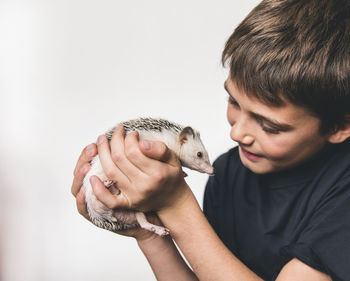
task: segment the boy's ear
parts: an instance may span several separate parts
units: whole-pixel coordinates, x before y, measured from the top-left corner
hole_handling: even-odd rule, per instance
[[[344,119],[345,119],[343,126],[336,129],[328,138],[328,142],[335,144],[344,142],[344,141],[350,137],[350,114],[347,114]]]

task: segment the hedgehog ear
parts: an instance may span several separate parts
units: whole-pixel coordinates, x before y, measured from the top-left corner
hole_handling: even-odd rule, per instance
[[[187,141],[190,136],[194,137],[195,134],[193,129],[190,127],[188,126],[184,128],[181,132],[179,136],[179,141],[182,146],[186,141]]]

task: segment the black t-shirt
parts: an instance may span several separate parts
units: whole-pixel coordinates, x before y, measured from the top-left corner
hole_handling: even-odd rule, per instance
[[[293,258],[297,258],[306,264],[318,270],[330,275],[333,281],[342,280],[350,280],[350,141],[339,145],[328,145],[316,156],[311,160],[299,166],[285,171],[262,175],[255,174],[244,166],[240,159],[237,147],[220,156],[215,162],[216,175],[209,178],[206,188],[204,199],[204,212],[208,220],[218,235],[225,244],[239,259],[264,280],[275,280],[283,266]]]

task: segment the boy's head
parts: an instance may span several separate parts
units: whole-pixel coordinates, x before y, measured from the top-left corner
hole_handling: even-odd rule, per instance
[[[350,116],[350,1],[344,0],[264,0],[253,10],[235,30],[227,42],[222,57],[223,64],[229,63],[230,69],[230,77],[235,84],[249,96],[257,98],[261,102],[271,106],[281,106],[287,102],[304,107],[321,120],[320,134],[325,134],[342,127],[346,116]]]

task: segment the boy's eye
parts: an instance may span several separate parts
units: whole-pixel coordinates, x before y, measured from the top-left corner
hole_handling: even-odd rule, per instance
[[[269,126],[265,124],[264,120],[258,119],[257,120],[263,131],[264,131],[271,134],[279,134],[281,131],[282,130],[276,127]]]
[[[228,102],[236,107],[239,107],[239,105],[235,99],[230,96],[228,98]]]
[[[282,133],[280,132],[284,130],[280,128],[276,125],[275,127],[273,124],[269,124],[267,125],[265,121],[262,119],[258,117],[256,117],[256,120],[259,124],[263,131],[267,132],[266,133],[278,135],[277,134]]]
[[[262,125],[262,129],[266,132],[272,134],[279,134],[280,132],[281,131],[277,129],[273,129]]]

